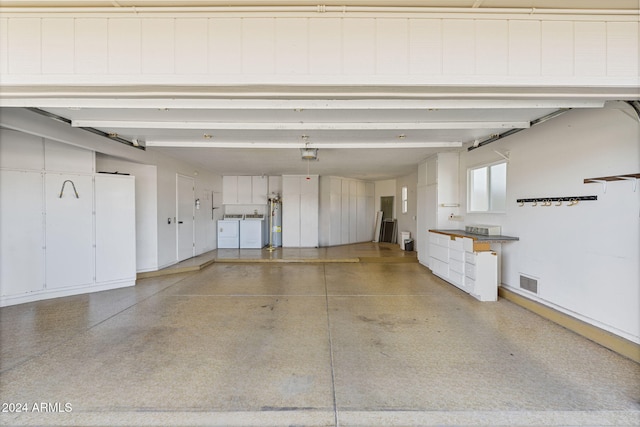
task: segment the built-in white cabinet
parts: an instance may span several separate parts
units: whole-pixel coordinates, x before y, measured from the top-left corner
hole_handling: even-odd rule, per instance
[[[95,274],[93,225],[94,221],[93,214],[94,192],[92,175],[81,175],[46,173],[45,178],[45,212],[46,286],[48,290],[60,288],[89,285],[94,282]]]
[[[282,242],[284,247],[317,247],[318,243],[319,177],[316,175],[283,175],[282,180]]]
[[[0,223],[0,306],[16,304],[50,298],[118,288],[136,284],[135,177],[94,173],[95,157],[92,151],[17,132],[0,130],[0,203],[2,210]]]
[[[2,236],[2,266],[0,277],[0,306],[134,285],[136,278],[135,177],[129,176],[9,171],[3,170],[0,174],[0,202],[4,208],[0,222]]]
[[[252,204],[267,204],[268,200],[268,190],[269,178],[266,176],[251,176],[252,190]]]
[[[326,176],[320,178],[320,246],[329,246],[369,241],[373,240],[373,231],[375,218],[374,205],[375,183],[339,177]]]
[[[252,194],[252,176],[236,176],[237,182],[236,204],[251,204],[253,199]]]
[[[0,296],[19,295],[26,295],[43,290],[45,281],[43,256],[44,248],[43,184],[43,176],[42,172],[25,171],[0,170],[0,204],[2,211],[0,218],[0,258],[2,262],[0,270]]]
[[[498,278],[497,271],[498,266],[496,253],[492,251],[474,251],[474,240],[470,238],[429,232],[429,266],[433,273],[464,291],[470,294],[480,301],[497,301]]]
[[[425,243],[429,241],[428,234],[428,229],[451,229],[459,226],[458,222],[450,220],[451,213],[458,217],[460,206],[459,192],[459,153],[453,152],[449,153],[439,153],[429,158],[418,167],[418,212],[417,225],[418,259],[423,265],[430,266],[430,252],[431,246]]]
[[[263,176],[223,176],[223,204],[228,205],[234,205],[239,204],[244,205],[259,204],[263,205],[267,203],[267,199],[269,182],[269,177]]]
[[[118,281],[125,279],[135,280],[136,274],[136,231],[135,216],[135,177],[127,176],[95,175],[95,245],[96,257],[95,278],[96,282],[104,283]]]

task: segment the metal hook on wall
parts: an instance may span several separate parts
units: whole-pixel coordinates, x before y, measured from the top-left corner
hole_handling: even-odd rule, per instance
[[[67,182],[71,183],[76,198],[79,198],[79,195],[77,191],[74,183],[70,180],[65,180],[62,185],[61,192],[60,190],[59,198],[62,198],[64,192],[65,186]]]

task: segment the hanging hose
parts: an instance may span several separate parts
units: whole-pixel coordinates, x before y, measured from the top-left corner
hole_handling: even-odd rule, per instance
[[[62,198],[64,192],[65,186],[67,182],[71,183],[76,198],[79,198],[79,196],[74,183],[70,180],[65,180],[62,185],[61,191],[59,195],[59,198]]]

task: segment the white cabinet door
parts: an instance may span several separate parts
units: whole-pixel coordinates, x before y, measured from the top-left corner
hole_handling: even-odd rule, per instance
[[[316,247],[318,244],[318,233],[319,219],[318,210],[319,204],[318,200],[319,196],[319,179],[318,175],[309,177],[296,175],[294,176],[283,176],[283,224],[282,228],[283,238],[283,246],[288,247]]]
[[[349,200],[349,182],[345,180],[342,180],[341,207],[341,244],[346,244],[350,243],[350,239],[349,230],[350,223],[349,219],[350,217]]]
[[[223,204],[238,204],[238,176],[223,176],[223,192],[222,194]]]
[[[24,294],[44,290],[44,262],[43,235],[44,231],[43,222],[43,178],[41,172],[0,171],[0,204],[2,211],[0,218],[0,251],[2,263],[0,270],[0,295],[4,296]]]
[[[92,284],[94,280],[94,273],[95,257],[93,243],[94,230],[93,225],[93,177],[88,175],[55,174],[47,173],[45,177],[46,225],[45,233],[46,245],[46,286],[47,290]],[[65,192],[59,197],[63,186]]]
[[[282,243],[284,247],[300,247],[300,195],[290,194],[285,195],[287,196],[283,196],[282,211]]]
[[[300,217],[300,247],[318,247],[319,199],[319,177],[317,176],[301,177]]]
[[[267,204],[268,186],[269,179],[265,176],[251,176],[252,182],[252,204]]]
[[[95,179],[96,245],[96,282],[105,282],[130,279],[135,279],[136,273],[135,181],[135,177],[123,176],[97,175]]]
[[[252,204],[252,176],[238,176],[237,179],[238,184],[237,199],[237,204]]]

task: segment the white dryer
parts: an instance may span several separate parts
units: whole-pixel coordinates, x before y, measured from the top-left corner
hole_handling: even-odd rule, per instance
[[[225,215],[223,219],[217,221],[218,229],[218,233],[217,231],[218,238],[217,240],[219,249],[223,249],[227,248],[238,249],[240,246],[240,225],[243,215],[233,215]]]

